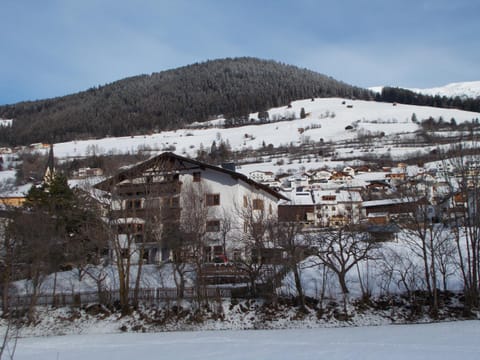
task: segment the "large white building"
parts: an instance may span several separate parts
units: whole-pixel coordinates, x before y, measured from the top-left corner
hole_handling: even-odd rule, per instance
[[[109,212],[116,244],[121,247],[122,257],[131,256],[132,252],[136,254],[136,261],[140,256],[147,262],[153,263],[168,259],[172,256],[172,244],[179,229],[190,234],[192,238],[201,239],[201,254],[206,262],[219,258],[231,258],[248,256],[244,243],[249,235],[251,227],[258,225],[263,221],[277,218],[277,202],[285,197],[268,187],[258,183],[239,173],[190,159],[168,152],[126,169],[97,185],[98,189],[108,192],[111,197]]]

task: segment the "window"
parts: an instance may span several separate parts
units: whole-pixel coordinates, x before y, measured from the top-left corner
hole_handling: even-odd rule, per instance
[[[206,197],[206,205],[209,206],[216,206],[220,205],[220,194],[207,194]]]
[[[245,208],[248,207],[248,200],[247,196],[243,196],[243,205]]]
[[[213,247],[213,250],[214,256],[219,256],[224,254],[223,247],[224,246],[218,245],[217,245]]]
[[[252,235],[256,237],[258,236],[262,236],[265,231],[265,227],[263,223],[261,222],[256,222],[251,224]]]
[[[130,223],[128,224],[119,224],[117,230],[119,234],[128,234],[139,233],[143,232],[143,224],[140,224]]]
[[[336,196],[334,195],[323,195],[322,198],[323,201],[334,201],[336,200]]]
[[[254,199],[253,202],[253,209],[256,210],[263,210],[264,208],[264,201],[260,199]]]
[[[142,202],[140,199],[137,199],[133,200],[126,200],[125,203],[126,209],[138,209],[142,208]]]
[[[241,259],[241,250],[237,249],[236,248],[233,252],[233,257],[234,261],[240,261]]]
[[[218,220],[208,220],[206,224],[206,231],[209,232],[219,232],[220,230],[220,221]]]
[[[196,182],[200,182],[201,180],[201,172],[193,172],[193,181]]]
[[[163,199],[164,206],[168,206],[170,208],[178,208],[180,205],[180,199],[177,195],[177,197],[168,197]]]

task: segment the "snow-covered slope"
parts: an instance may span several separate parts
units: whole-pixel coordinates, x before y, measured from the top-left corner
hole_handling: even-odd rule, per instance
[[[281,107],[268,110],[270,119],[293,118],[296,119],[226,129],[214,126],[214,123],[221,123],[224,119],[218,119],[211,123],[212,127],[204,129],[186,129],[139,136],[68,142],[55,144],[55,156],[59,158],[79,157],[94,153],[98,154],[136,152],[145,148],[160,152],[168,150],[185,155],[194,156],[201,147],[209,149],[213,141],[228,140],[233,150],[254,149],[271,144],[275,146],[305,143],[309,141],[338,141],[356,138],[359,131],[382,132],[386,134],[409,133],[418,129],[418,125],[410,121],[414,112],[418,120],[443,117],[447,121],[454,117],[458,124],[480,117],[479,113],[456,110],[398,104],[394,107],[392,104],[369,101],[354,101],[338,98],[293,101],[291,108]],[[299,119],[302,107],[308,115],[303,119]],[[346,130],[349,125],[355,125],[356,131]],[[250,114],[250,119],[257,119],[258,113]]]
[[[480,81],[473,81],[471,82],[465,82],[453,83],[440,87],[421,89],[411,88],[412,91],[427,95],[437,95],[449,97],[457,97],[455,96],[463,97],[467,97],[476,98],[480,96]]]
[[[420,89],[422,88],[407,88],[407,89],[417,93],[434,96],[436,95],[450,97],[472,98],[476,98],[480,96],[480,81],[472,81],[470,82],[463,82],[453,83],[443,86],[439,87]],[[382,86],[370,87],[369,89],[375,92],[381,92]]]

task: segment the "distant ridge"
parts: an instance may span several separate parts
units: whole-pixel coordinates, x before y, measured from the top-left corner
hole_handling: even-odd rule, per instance
[[[374,97],[370,91],[346,84],[324,75],[305,69],[268,60],[244,57],[213,60],[148,75],[141,75],[120,80],[104,86],[96,87],[71,95],[50,99],[0,106],[0,118],[14,119],[13,125],[8,128],[0,128],[0,143],[12,145],[51,141],[57,142],[95,137],[120,136],[144,133],[168,129],[175,129],[196,121],[204,121],[214,116],[221,115],[231,118],[246,116],[250,113],[288,104],[290,101],[314,97],[353,97],[361,99],[370,99]]]
[[[437,96],[455,98],[455,97],[466,98],[471,98],[475,99],[480,97],[480,81],[470,81],[468,82],[461,82],[451,83],[444,86],[429,88],[404,88],[407,90],[420,94],[432,96]],[[381,93],[384,86],[377,86],[368,88],[375,93]]]
[[[463,82],[451,83],[441,87],[428,88],[424,89],[412,88],[410,90],[421,94],[435,96],[437,95],[442,96],[452,97],[469,98],[476,98],[480,97],[480,81],[471,81],[469,82]]]

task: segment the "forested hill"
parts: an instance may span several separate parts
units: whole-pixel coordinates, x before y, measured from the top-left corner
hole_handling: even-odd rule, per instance
[[[353,97],[361,99],[373,98],[372,93],[365,89],[356,88],[316,72],[281,63],[253,58],[234,58],[208,61],[162,72],[128,78],[72,95],[39,101],[25,102],[0,107],[0,118],[15,119],[12,128],[0,128],[0,142],[12,145],[51,141],[57,142],[90,137],[121,136],[161,130],[178,128],[195,121],[204,121],[216,115],[223,115],[229,118],[241,117],[253,112],[288,104],[290,101],[312,97]]]

